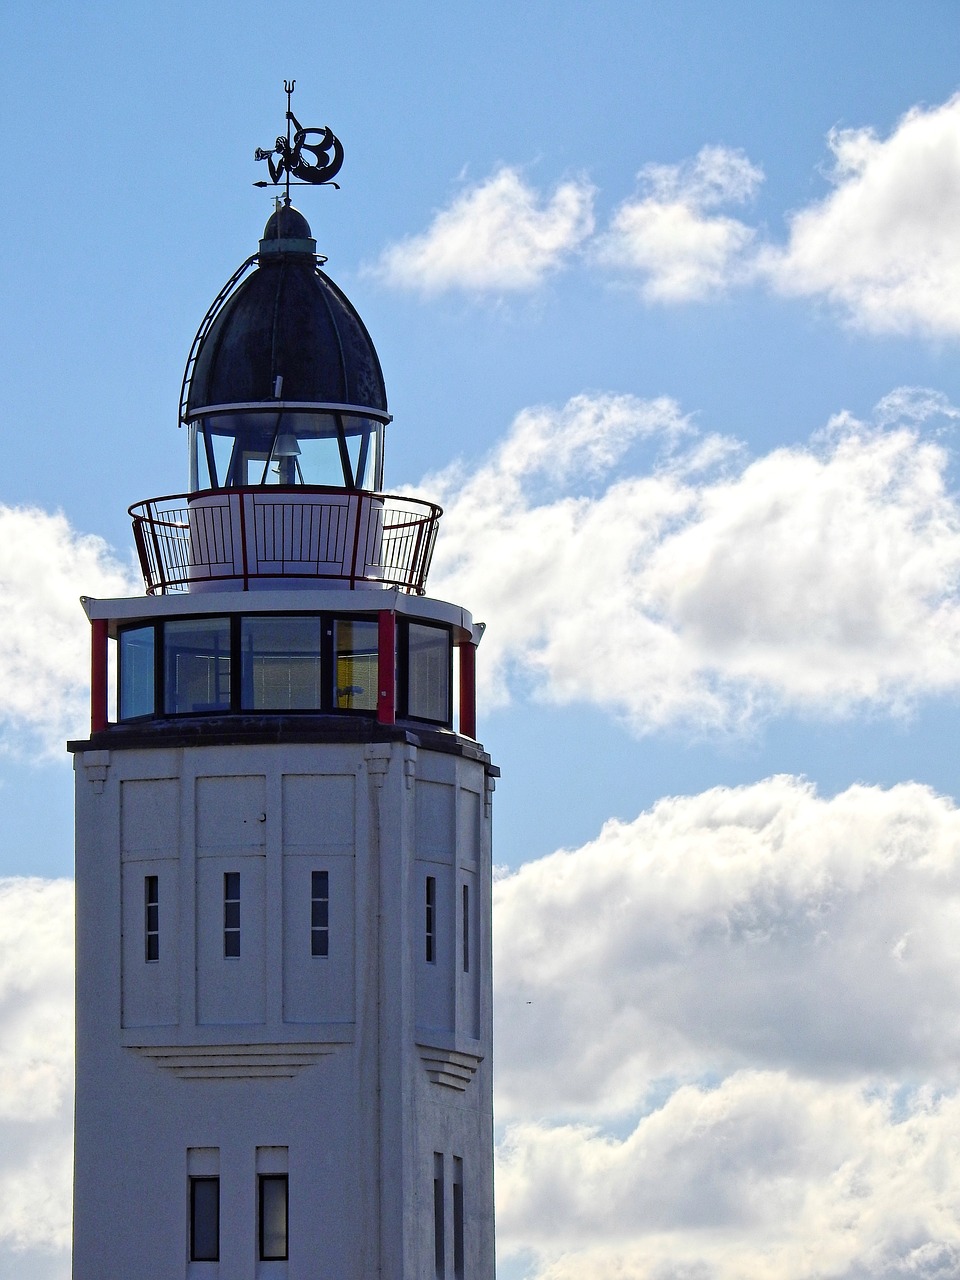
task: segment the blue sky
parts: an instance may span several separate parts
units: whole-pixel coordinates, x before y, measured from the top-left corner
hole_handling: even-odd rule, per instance
[[[897,1190],[897,1130],[876,1099],[898,1097],[918,1144],[945,1142],[958,1106],[949,1025],[955,992],[950,931],[960,859],[955,817],[960,555],[955,406],[960,405],[960,13],[952,0],[833,2],[418,4],[67,5],[10,0],[0,15],[0,112],[7,141],[0,348],[6,452],[0,487],[0,804],[0,901],[25,920],[22,877],[35,876],[34,906],[72,871],[71,769],[58,744],[82,722],[86,641],[77,596],[121,591],[132,576],[128,504],[186,486],[185,443],[175,424],[180,377],[193,334],[216,290],[255,246],[271,206],[252,156],[282,128],[284,76],[296,76],[295,108],[304,123],[329,123],[346,145],[341,190],[306,192],[302,203],[333,277],[355,302],[380,351],[394,420],[387,439],[387,488],[412,487],[447,507],[432,587],[483,617],[481,736],[504,773],[495,808],[500,918],[542,921],[505,938],[500,956],[503,1276],[773,1277],[955,1275],[960,1232],[926,1174]],[[708,1135],[726,1118],[802,1112],[811,1132],[780,1136],[781,1229],[739,1204],[688,1230],[691,1207],[718,1172],[706,1143],[682,1158],[675,1143],[692,1106]],[[526,982],[577,1044],[590,1032],[591,992],[625,962],[632,979],[615,1022],[624,1029],[587,1093],[529,1085],[529,1054],[543,1054],[541,1081],[579,1078],[560,1035],[532,1050],[517,993]],[[875,1218],[906,1198],[919,1206],[913,1222],[830,1233],[809,1206],[828,1173],[796,1153],[827,1149],[839,1127],[851,1144],[830,1156],[834,1175],[855,1148],[871,1151]],[[774,999],[814,974],[864,1009],[861,1049],[846,1057],[828,1036],[789,1036]],[[612,901],[639,904],[618,950],[596,946],[559,989],[534,939],[556,935],[572,901],[588,913],[587,934],[617,936],[586,881],[607,876]],[[904,1030],[916,1052],[883,1057],[884,964],[854,976],[852,954],[905,957],[919,934],[929,935],[912,975],[930,1032]],[[628,1206],[591,1234],[589,1209],[626,1168],[640,1197],[648,1174],[629,1163],[642,1144],[685,1171],[652,1219]],[[0,1263],[40,1280],[66,1274],[57,1213],[29,1230],[0,1215]],[[555,1232],[538,1162],[596,1171],[568,1233]],[[689,976],[752,990],[714,1035],[687,999]],[[0,1018],[29,996],[41,1018],[57,982],[0,960]],[[62,1148],[63,1116],[13,1091],[0,1121]],[[662,923],[664,990],[650,986],[654,962],[632,949],[652,919]],[[734,922],[747,913],[766,989],[752,981]],[[798,924],[830,906],[828,963]],[[750,1187],[775,1177],[748,1143],[736,1163]],[[66,1099],[69,1053],[51,1047],[50,1066]],[[708,921],[727,919],[727,951],[716,955]],[[675,864],[698,895],[668,892]],[[873,937],[870,910],[890,921],[891,937]],[[0,1079],[23,1076],[15,1048]],[[560,862],[570,897],[553,900]]]

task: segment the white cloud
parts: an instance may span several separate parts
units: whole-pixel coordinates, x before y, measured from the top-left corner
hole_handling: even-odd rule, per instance
[[[433,594],[454,592],[490,625],[480,656],[486,699],[505,701],[513,672],[531,678],[541,695],[560,702],[589,701],[619,712],[640,732],[679,722],[701,729],[730,729],[761,713],[795,707],[839,716],[866,705],[898,709],[915,698],[960,687],[960,508],[946,486],[947,451],[919,429],[932,412],[956,416],[934,393],[899,389],[878,406],[879,427],[841,415],[807,445],[783,448],[751,461],[728,439],[689,440],[689,425],[673,402],[610,396],[578,397],[560,410],[541,408],[520,413],[504,441],[471,475],[458,468],[424,480],[421,488],[446,506],[431,583]],[[666,447],[651,474],[630,475],[622,457],[633,440],[660,436]]]
[[[857,786],[826,800],[800,779],[783,777],[661,801],[633,822],[609,822],[593,843],[530,863],[495,885],[497,1049],[497,1113],[504,1132],[498,1154],[498,1232],[502,1255],[526,1259],[537,1280],[624,1280],[824,1280],[952,1280],[960,1263],[960,1168],[953,1157],[960,1137],[960,1026],[960,816],[953,803],[914,783],[885,790]]]
[[[678,165],[647,164],[639,175],[645,194],[622,203],[615,213],[608,231],[598,242],[598,257],[602,263],[641,274],[643,296],[649,300],[676,302],[702,298],[746,277],[750,270],[750,254],[755,232],[741,221],[712,211],[723,205],[748,201],[754,194],[763,178],[762,170],[752,165],[743,153],[720,146],[704,147],[693,161]]]
[[[407,238],[385,250],[374,270],[390,284],[432,295],[450,289],[497,293],[529,290],[539,283],[593,232],[593,188],[582,178],[561,183],[544,199],[513,168],[503,167],[482,183],[465,189],[448,208],[439,212],[425,233]]]
[[[62,514],[0,504],[0,603],[5,621],[0,631],[0,729],[8,746],[33,746],[62,756],[65,737],[81,732],[88,717],[89,627],[79,602],[80,594],[105,596],[139,594],[144,589],[129,566],[118,561],[102,538],[76,533]]]
[[[824,199],[800,210],[791,218],[789,240],[783,248],[766,248],[759,263],[778,289],[790,294],[823,296],[840,305],[852,321],[868,330],[956,335],[960,330],[960,113],[960,94],[938,107],[911,109],[885,140],[870,128],[833,130],[828,139],[835,163],[831,174],[834,190]]]
[[[631,823],[609,822],[594,843],[528,864],[496,885],[499,1109],[501,1116],[623,1115],[644,1105],[662,1080],[730,1072],[750,1065],[822,1079],[957,1077],[960,1051],[960,816],[952,804],[915,783],[882,790],[857,786],[828,801],[797,778],[780,777],[742,788],[717,788],[693,797],[665,799]]]
[[[532,1252],[537,1280],[633,1280],[908,1280],[953,1280],[960,1267],[960,1229],[955,1208],[960,1194],[960,1170],[953,1156],[960,1134],[960,1099],[921,1091],[906,1097],[849,1086],[822,1086],[776,1073],[740,1072],[713,1089],[682,1087],[622,1139],[581,1127],[522,1124],[510,1130],[500,1150],[497,1181],[499,1247],[503,1255]]]
[[[73,1044],[73,884],[67,881],[0,879],[0,1248],[16,1268],[8,1274],[46,1280],[69,1275],[72,1178]]]

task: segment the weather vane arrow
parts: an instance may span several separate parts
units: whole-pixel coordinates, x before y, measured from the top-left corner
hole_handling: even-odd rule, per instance
[[[343,164],[343,146],[328,126],[320,128],[304,128],[292,113],[291,100],[296,80],[284,81],[284,87],[287,97],[286,136],[279,136],[273,149],[256,148],[254,155],[256,161],[267,161],[272,183],[277,186],[283,179],[285,186],[285,203],[290,204],[289,190],[292,176],[304,185],[330,185],[340,188],[333,180]],[[253,184],[262,188],[271,185],[264,180]]]

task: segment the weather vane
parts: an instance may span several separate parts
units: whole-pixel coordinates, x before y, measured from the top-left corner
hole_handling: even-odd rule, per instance
[[[274,148],[270,150],[259,148],[255,150],[255,161],[267,160],[272,183],[277,186],[283,178],[285,185],[285,203],[290,204],[291,176],[299,181],[296,185],[331,185],[339,189],[339,185],[331,180],[339,171],[343,161],[343,146],[329,127],[317,128],[303,128],[291,110],[291,98],[297,82],[284,79],[284,88],[287,96],[286,135],[277,138]],[[253,184],[258,187],[264,188],[271,185],[264,180]],[[317,142],[309,142],[308,137],[318,137]]]

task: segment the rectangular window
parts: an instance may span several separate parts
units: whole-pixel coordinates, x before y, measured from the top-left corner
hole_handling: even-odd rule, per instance
[[[436,878],[429,875],[426,879],[425,904],[425,958],[428,963],[435,963],[436,957]]]
[[[155,711],[155,630],[152,625],[123,630],[119,636],[119,719],[123,721],[153,715]]]
[[[219,1196],[220,1182],[219,1177],[190,1177],[190,1260],[195,1261],[219,1261]]]
[[[407,629],[407,714],[411,717],[449,725],[452,717],[451,688],[452,652],[450,631],[441,627],[409,622]]]
[[[463,1158],[453,1157],[453,1223],[454,1245],[454,1268],[455,1280],[464,1280],[464,1210],[463,1187]]]
[[[470,936],[469,887],[465,883],[462,887],[462,963],[464,973],[469,972]]]
[[[311,881],[311,955],[327,957],[329,949],[329,876],[327,871],[313,871]]]
[[[245,617],[241,619],[241,705],[243,710],[319,710],[321,706],[321,622],[319,617]]]
[[[271,1174],[259,1176],[259,1258],[263,1261],[288,1259],[288,1176]]]
[[[334,623],[335,675],[336,682],[334,704],[337,710],[349,709],[373,711],[377,709],[378,667],[378,623],[374,621],[338,620]]]
[[[240,955],[240,873],[224,873],[224,957],[237,959]]]
[[[437,1280],[442,1280],[445,1274],[444,1189],[444,1158],[442,1154],[434,1152],[434,1224],[435,1270]]]
[[[157,962],[159,958],[159,888],[158,875],[149,875],[144,878],[144,893],[145,915],[144,919],[145,957],[145,962]]]
[[[167,621],[164,626],[164,709],[167,714],[228,712],[231,706],[230,671],[231,638],[229,617]]]

